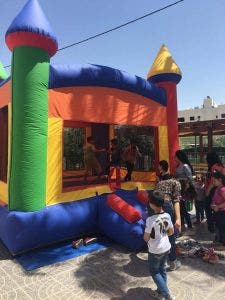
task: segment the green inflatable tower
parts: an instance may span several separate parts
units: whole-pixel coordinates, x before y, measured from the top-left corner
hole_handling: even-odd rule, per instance
[[[50,57],[56,53],[58,46],[57,41],[44,14],[39,5],[37,0],[30,0],[11,24],[6,34],[6,44],[12,52],[12,98],[11,143],[11,152],[9,182],[9,209],[20,211],[35,211],[44,207],[46,200],[47,137],[48,131],[48,90]]]

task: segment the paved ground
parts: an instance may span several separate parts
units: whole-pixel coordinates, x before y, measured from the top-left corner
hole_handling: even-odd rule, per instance
[[[9,255],[2,245],[0,245],[0,299],[5,300],[9,299],[26,300],[30,299],[34,300],[39,299],[78,299],[87,300],[85,299],[137,300],[154,299],[151,295],[151,289],[154,285],[149,276],[147,265],[147,253],[140,253],[138,254],[130,253],[117,246],[106,249],[84,256],[42,268],[32,272],[25,272]],[[205,263],[198,259],[186,258],[182,260],[182,268],[174,272],[168,273],[169,286],[176,298],[180,300],[193,300],[197,299],[216,300],[221,300],[225,299],[225,265],[223,261],[215,265]],[[210,238],[205,229],[205,225],[201,225],[195,238],[196,238],[207,244]]]

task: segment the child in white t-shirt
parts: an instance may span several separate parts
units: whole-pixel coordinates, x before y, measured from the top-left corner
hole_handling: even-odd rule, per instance
[[[144,239],[148,245],[148,255],[149,267],[150,273],[157,287],[156,295],[158,299],[165,300],[169,300],[174,299],[170,294],[170,292],[167,286],[167,278],[165,265],[167,260],[167,257],[171,247],[168,236],[173,235],[174,231],[174,228],[169,214],[164,212],[162,207],[164,203],[163,197],[161,193],[157,191],[153,191],[149,196],[149,202],[150,206],[155,214],[147,218],[146,222],[146,226],[144,235]]]

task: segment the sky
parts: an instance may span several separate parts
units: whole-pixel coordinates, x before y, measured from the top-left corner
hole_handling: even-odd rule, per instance
[[[210,96],[219,104],[225,103],[225,0],[185,0],[177,5],[121,29],[74,47],[59,52],[51,59],[55,63],[90,63],[108,66],[123,70],[129,73],[145,78],[162,44],[166,45],[182,72],[183,77],[177,88],[178,94],[178,109],[183,109],[192,107],[201,106],[205,97]],[[104,31],[172,3],[177,0],[114,0],[110,1],[102,0],[38,0],[58,39],[60,48]],[[0,60],[4,66],[11,64],[11,53],[5,44],[4,37],[9,26],[26,2],[26,0],[0,0],[1,13],[0,22]]]

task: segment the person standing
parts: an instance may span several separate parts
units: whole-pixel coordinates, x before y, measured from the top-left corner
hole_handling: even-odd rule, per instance
[[[213,185],[216,187],[215,192],[212,201],[211,207],[214,211],[215,223],[218,230],[218,239],[219,245],[216,245],[215,249],[219,251],[224,251],[225,249],[225,175],[220,171],[216,170],[212,175]]]
[[[204,209],[205,191],[205,187],[203,174],[197,174],[195,178],[194,186],[195,188],[196,193],[197,193],[195,201],[196,216],[196,220],[193,224],[198,225],[202,223],[204,219]]]
[[[191,181],[193,180],[193,172],[194,174],[193,168],[186,154],[183,150],[177,150],[175,154],[175,160],[177,164],[176,173],[175,171],[175,176],[178,180],[187,178],[188,179]]]
[[[213,172],[217,170],[223,172],[221,173],[225,173],[225,169],[218,155],[215,151],[214,151],[207,153],[206,159],[208,167],[208,170],[206,175],[205,192],[205,210],[207,221],[208,228],[209,232],[213,233],[215,232],[215,228],[213,218],[213,211],[211,207],[212,200],[215,190],[215,186],[214,188],[212,176]]]
[[[159,163],[159,178],[158,176],[159,181],[164,180],[170,179],[171,178],[171,174],[170,176],[168,169],[169,171],[169,166],[167,161],[165,160],[161,160]]]
[[[171,246],[170,252],[168,257],[169,259],[169,266],[171,271],[176,270],[181,267],[181,262],[177,259],[176,248],[176,239],[181,228],[180,206],[181,192],[181,186],[180,182],[171,176],[168,171],[168,162],[164,160],[159,162],[159,168],[160,172],[159,181],[156,186],[155,190],[160,192],[163,196],[164,202],[163,207],[164,211],[168,213],[170,216],[174,226],[174,234],[169,237],[170,242]]]
[[[96,157],[95,153],[102,152],[106,151],[104,150],[106,149],[97,149],[95,146],[94,140],[92,136],[88,136],[90,137],[87,137],[87,142],[85,147],[84,148],[84,162],[85,168],[84,181],[87,181],[87,176],[92,173],[92,170],[95,170],[98,176],[98,178],[100,178],[102,173],[102,169]]]
[[[141,154],[135,142],[131,142],[125,149],[122,155],[122,157],[125,163],[127,169],[127,173],[124,179],[126,181],[131,181],[131,177],[135,164],[137,157],[137,156],[141,157]]]
[[[120,188],[121,180],[120,175],[121,157],[121,150],[119,146],[118,139],[115,138],[111,140],[111,145],[110,154],[111,158],[110,163],[108,169],[108,180],[110,185],[112,181],[112,177],[114,173],[115,170],[116,172],[116,185],[119,189]]]
[[[166,263],[168,254],[171,247],[168,236],[174,235],[174,230],[172,222],[169,214],[164,212],[163,207],[164,202],[163,197],[159,192],[153,191],[149,196],[149,200],[150,206],[154,213],[152,216],[148,217],[146,221],[146,225],[144,235],[144,239],[148,246],[148,256],[149,268],[150,274],[156,285],[157,286],[156,295],[158,299],[170,300],[174,299],[171,295],[167,285]]]
[[[180,179],[181,187],[181,198],[180,205],[181,221],[181,225],[182,231],[186,230],[185,223],[185,221],[187,225],[190,230],[193,228],[192,225],[191,217],[189,213],[189,205],[190,203],[192,208],[193,204],[194,203],[197,196],[197,194],[193,184],[189,179],[185,178],[186,179]]]
[[[111,167],[120,167],[121,165],[121,150],[119,146],[118,139],[114,138],[112,139],[111,140],[111,146],[110,153],[111,157],[110,164]]]

